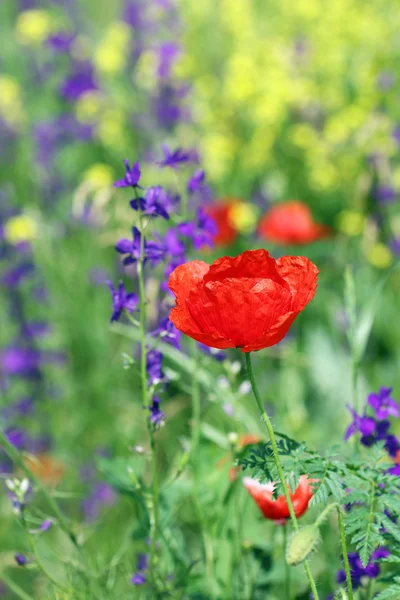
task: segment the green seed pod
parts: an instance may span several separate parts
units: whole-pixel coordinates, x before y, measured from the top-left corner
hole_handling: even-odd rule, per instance
[[[306,560],[315,549],[320,539],[320,534],[318,526],[311,524],[303,527],[298,531],[293,534],[287,546],[286,553],[286,561],[291,566],[295,566]]]

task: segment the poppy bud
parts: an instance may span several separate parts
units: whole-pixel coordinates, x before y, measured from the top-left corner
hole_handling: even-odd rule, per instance
[[[311,524],[303,527],[294,533],[289,542],[286,551],[286,561],[291,566],[295,566],[305,561],[315,549],[320,539],[320,534],[318,526]]]

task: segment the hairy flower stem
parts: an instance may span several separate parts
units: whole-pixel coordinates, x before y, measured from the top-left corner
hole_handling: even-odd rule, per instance
[[[277,469],[288,507],[293,527],[295,531],[298,531],[299,527],[290,494],[281,463],[273,427],[269,418],[266,412],[263,408],[261,398],[258,391],[252,367],[251,358],[251,353],[249,352],[245,354],[246,366],[255,399],[261,414],[261,416],[266,426],[271,443],[275,464]],[[314,600],[319,600],[319,597],[316,585],[309,566],[308,561],[304,561],[304,566],[309,583],[313,594]]]
[[[77,540],[76,536],[69,527],[67,520],[57,503],[47,489],[33,473],[25,463],[21,454],[8,440],[4,432],[0,431],[0,443],[13,462],[17,465],[30,481],[32,481],[37,489],[39,489],[42,494],[46,499],[47,502],[52,509],[57,519],[59,525],[68,536],[75,547],[81,550]]]
[[[337,513],[343,560],[346,575],[346,579],[348,600],[354,600],[351,576],[350,566],[348,556],[347,545],[346,541],[344,525],[343,512],[341,505],[338,503],[333,503],[328,505],[319,516],[315,523],[318,528],[332,510],[336,509]]]
[[[144,254],[144,230],[143,217],[141,212],[139,212],[140,234],[141,232],[140,245],[140,257],[137,263],[137,272],[139,287],[139,298],[140,314],[139,325],[141,356],[141,381],[143,405],[146,410],[150,408],[151,400],[149,397],[147,385],[146,358],[146,305],[143,268],[145,259]],[[150,516],[150,563],[149,568],[150,578],[154,584],[156,580],[155,571],[157,560],[156,552],[159,512],[159,492],[154,433],[152,424],[149,415],[147,417],[147,424],[150,444],[151,456],[152,480],[152,501],[149,506]],[[135,194],[137,198],[136,187]]]

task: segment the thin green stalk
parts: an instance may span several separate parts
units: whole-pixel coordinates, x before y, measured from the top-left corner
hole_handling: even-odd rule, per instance
[[[139,324],[141,355],[141,381],[143,405],[149,409],[151,402],[148,392],[147,385],[146,358],[146,306],[144,282],[143,270],[144,262],[144,243],[143,218],[141,213],[139,213],[139,219],[141,236],[140,241],[140,255],[137,265],[137,271],[139,287],[139,295],[140,315]],[[156,548],[159,514],[159,495],[158,478],[156,458],[154,433],[150,418],[147,418],[147,423],[150,442],[152,477],[152,502],[150,507],[150,576],[155,582],[155,566],[157,561]]]
[[[0,575],[1,580],[4,581],[7,586],[16,596],[22,600],[34,600],[34,598],[28,594],[17,584],[10,578],[9,578],[7,574],[3,571]]]
[[[291,570],[286,560],[284,560],[285,566],[285,584],[286,596],[287,600],[290,600],[291,596]],[[286,523],[283,527],[283,556],[285,557],[286,550],[287,546],[287,537],[288,539],[287,530],[287,525]]]
[[[249,376],[254,396],[264,422],[266,426],[271,443],[274,459],[277,469],[284,494],[288,507],[294,531],[298,531],[299,527],[288,487],[282,467],[274,431],[272,424],[266,412],[263,408],[261,398],[258,391],[252,367],[251,358],[250,353],[245,353],[246,368]],[[319,600],[319,597],[315,582],[308,563],[306,560],[303,564],[304,564],[305,571],[315,600]]]
[[[46,488],[27,466],[18,450],[9,442],[5,434],[0,430],[0,440],[1,444],[13,462],[21,469],[28,479],[34,483],[34,484],[41,492],[46,499],[49,505],[52,509],[60,526],[68,536],[74,545],[80,550],[81,550],[75,535],[71,530],[65,516],[52,496]]]
[[[207,578],[209,587],[210,598],[215,598],[214,589],[214,555],[212,543],[207,531],[207,524],[205,520],[203,511],[199,501],[198,463],[197,458],[200,435],[201,418],[200,389],[199,381],[195,370],[192,377],[192,412],[191,435],[191,444],[190,455],[193,472],[194,488],[194,503],[196,507],[202,530],[203,544]],[[196,361],[197,355],[197,348],[195,340],[191,340],[191,351],[193,360]]]

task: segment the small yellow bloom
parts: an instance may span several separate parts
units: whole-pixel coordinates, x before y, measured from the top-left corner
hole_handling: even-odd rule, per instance
[[[91,123],[97,120],[101,111],[103,107],[103,98],[102,94],[96,91],[88,91],[80,97],[77,101],[75,105],[75,111],[76,117],[79,122],[86,123]]]
[[[379,269],[385,269],[389,267],[393,261],[393,257],[392,253],[388,247],[384,243],[377,242],[370,247],[366,253],[367,261],[373,266]]]
[[[361,213],[357,211],[353,210],[345,210],[340,212],[337,219],[337,224],[338,230],[346,235],[351,236],[356,236],[360,235],[363,231],[365,223],[365,216]]]
[[[26,45],[37,45],[42,43],[50,34],[52,26],[52,19],[47,11],[39,9],[32,9],[20,13],[17,18],[16,25],[16,38],[22,43]]]
[[[18,82],[13,77],[6,75],[0,75],[0,115],[6,122],[13,126],[17,125],[21,122],[23,114],[20,93],[20,88]]]
[[[95,189],[100,189],[108,187],[112,185],[114,178],[114,174],[113,170],[109,165],[102,163],[94,163],[90,168],[86,170],[83,176],[84,181],[88,182]]]
[[[12,244],[17,244],[23,242],[29,242],[36,238],[38,230],[37,223],[32,218],[27,215],[19,215],[9,219],[5,224],[4,229],[4,236],[6,240]]]
[[[247,233],[254,231],[258,218],[259,212],[257,207],[253,204],[249,202],[242,202],[238,201],[230,208],[229,215],[229,220],[236,230],[240,232]]]
[[[122,144],[125,134],[125,126],[123,112],[117,109],[109,109],[104,112],[99,120],[96,128],[98,137],[103,144],[110,147],[116,147]]]

